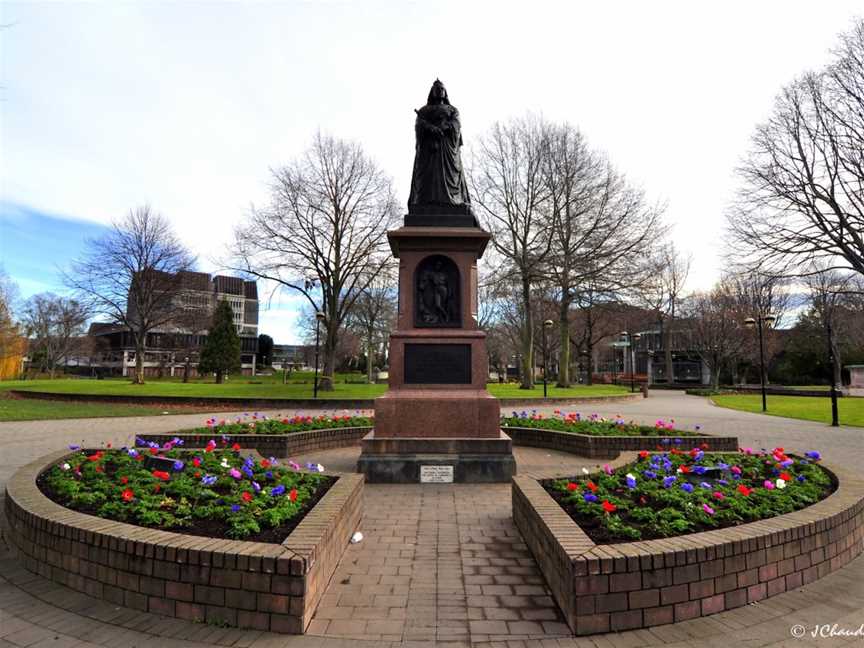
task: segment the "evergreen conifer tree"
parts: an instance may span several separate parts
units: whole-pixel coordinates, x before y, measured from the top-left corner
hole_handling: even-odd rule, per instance
[[[241,347],[240,339],[233,321],[233,312],[229,303],[223,300],[217,306],[214,313],[212,326],[208,334],[206,342],[201,352],[199,364],[199,373],[205,373],[216,372],[216,384],[221,384],[227,373],[239,371]]]

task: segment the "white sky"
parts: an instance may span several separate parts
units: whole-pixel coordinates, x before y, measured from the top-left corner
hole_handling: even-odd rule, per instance
[[[531,110],[575,124],[654,200],[666,200],[677,246],[694,254],[690,288],[708,288],[718,276],[723,211],[734,191],[733,168],[746,149],[755,124],[767,116],[779,87],[801,72],[824,65],[838,36],[864,8],[859,2],[658,2],[445,2],[394,2],[373,2],[0,4],[2,75],[0,136],[2,199],[73,218],[106,222],[147,201],[168,217],[208,270],[230,241],[233,224],[242,219],[250,204],[266,201],[269,168],[286,162],[307,146],[316,128],[359,141],[395,180],[402,204],[406,202],[413,155],[413,109],[422,105],[434,77],[441,77],[461,115],[466,142],[496,121]],[[262,315],[262,329],[281,342],[295,341],[291,302]]]

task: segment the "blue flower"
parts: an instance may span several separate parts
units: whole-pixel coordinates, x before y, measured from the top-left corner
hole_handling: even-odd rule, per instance
[[[201,480],[201,484],[204,486],[211,486],[215,484],[218,478],[216,476],[204,475]]]
[[[147,445],[146,441],[140,437],[136,436],[135,441],[136,445],[143,446]]]
[[[821,454],[817,451],[809,451],[805,453],[805,456],[810,459],[815,461],[819,461],[821,458]]]
[[[716,467],[722,470],[728,470],[729,466],[728,464],[721,462],[720,462],[716,464]]]
[[[636,488],[637,482],[634,476],[628,474],[625,479],[627,485],[631,490]]]
[[[184,445],[184,440],[180,438],[175,436],[172,442],[174,445],[178,445],[180,446]]]
[[[682,443],[682,439],[678,438],[673,439],[673,441],[674,444],[679,445]]]
[[[681,489],[688,493],[692,493],[694,489],[693,485],[689,483],[686,482],[681,484]]]
[[[654,471],[646,470],[642,473],[645,478],[650,479],[654,479],[658,476],[657,475]]]
[[[68,446],[70,450],[75,451],[80,450],[82,446],[73,444]]]
[[[798,482],[802,482],[806,481],[806,477],[802,474],[797,476],[796,479]]]
[[[698,462],[702,460],[704,456],[704,451],[701,450],[701,449],[696,452],[694,456],[694,460]]]
[[[178,472],[183,471],[185,465],[183,461],[179,460],[177,460],[173,463],[173,467],[174,471]]]
[[[592,493],[583,493],[583,498],[585,502],[596,502],[598,501],[598,497]]]
[[[705,474],[706,470],[707,469],[703,466],[699,465],[693,467],[693,473],[701,475]]]
[[[725,486],[728,485],[728,481],[725,479],[720,479],[719,481],[718,479],[718,484]]]
[[[274,487],[270,490],[270,495],[273,496],[279,496],[285,493],[285,486],[280,484]]]
[[[702,482],[701,484],[700,482],[700,487],[704,489],[712,489],[712,485],[706,482]]]
[[[663,483],[664,488],[669,488],[677,481],[677,477],[675,476],[668,476],[664,478]]]
[[[268,480],[272,480],[273,478],[273,472],[268,470],[268,471],[265,472],[265,476]]]
[[[256,481],[252,481],[252,486],[256,493],[259,493],[261,490],[261,486]]]
[[[241,510],[241,506],[238,504],[233,504],[231,507],[231,511],[235,513],[240,511]]]

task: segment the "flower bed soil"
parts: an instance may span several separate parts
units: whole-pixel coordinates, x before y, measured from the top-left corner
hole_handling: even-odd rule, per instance
[[[789,457],[780,448],[768,453],[707,454],[695,449],[689,453],[681,452],[656,454],[642,453],[638,461],[587,479],[584,475],[567,479],[542,479],[540,484],[581,528],[595,544],[609,544],[666,538],[742,525],[803,509],[827,497],[837,489],[830,475],[811,458]]]

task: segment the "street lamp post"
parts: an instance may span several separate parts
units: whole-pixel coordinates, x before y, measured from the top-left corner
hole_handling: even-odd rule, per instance
[[[322,312],[318,311],[315,316],[316,318],[316,328],[315,351],[314,383],[313,392],[313,398],[317,400],[318,388],[319,355],[320,323],[324,320],[325,316]]]
[[[756,319],[749,317],[744,320],[745,326],[749,328],[756,326],[758,333],[760,360],[760,379],[762,403],[762,411],[767,412],[766,385],[765,377],[764,354],[763,329],[763,323],[770,327],[776,319],[776,316],[772,314],[760,314]]]
[[[632,341],[630,346],[631,356],[631,393],[635,392],[635,343],[642,338],[640,333],[635,333],[632,337]]]
[[[839,427],[839,419],[836,384],[834,378],[835,374],[835,370],[836,357],[834,353],[832,341],[832,330],[830,320],[827,323],[827,336],[829,360],[830,380],[830,394],[832,414],[832,427]]]
[[[543,324],[543,378],[544,400],[547,396],[547,376],[548,372],[547,355],[547,330],[553,326],[553,321],[550,319],[546,319]]]

